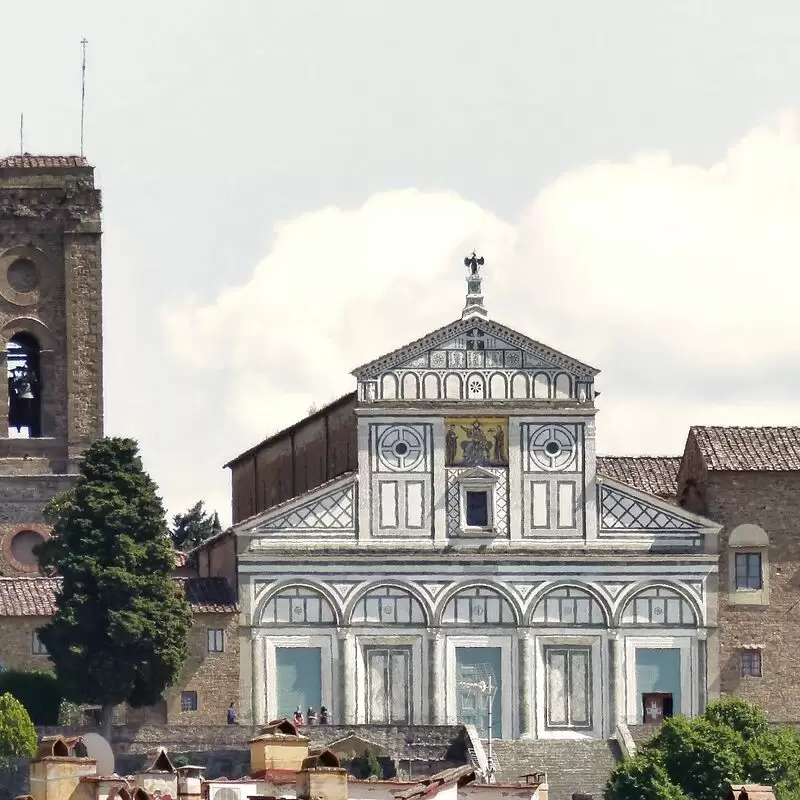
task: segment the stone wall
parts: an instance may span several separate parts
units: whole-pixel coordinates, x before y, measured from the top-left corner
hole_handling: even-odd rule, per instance
[[[102,338],[101,195],[94,185],[93,169],[76,159],[50,159],[52,167],[0,167],[0,360],[5,368],[7,342],[17,333],[32,336],[39,346],[38,391],[40,398],[41,437],[33,439],[9,438],[5,410],[0,421],[0,494],[4,500],[0,527],[1,573],[6,575],[30,572],[36,563],[22,564],[7,558],[12,539],[22,531],[43,532],[42,508],[57,493],[70,487],[64,476],[75,473],[84,449],[102,434]],[[0,409],[7,406],[8,388],[5,380],[0,381]]]
[[[724,525],[719,541],[718,615],[719,659],[719,689],[721,694],[741,696],[758,704],[773,722],[792,722],[800,719],[800,694],[796,689],[797,674],[800,670],[800,629],[795,618],[800,602],[800,533],[797,522],[800,509],[800,472],[778,471],[751,472],[741,471],[707,471],[690,439],[679,481],[682,486],[697,489],[686,494],[684,504]],[[729,602],[731,583],[728,539],[733,528],[746,523],[759,525],[769,536],[768,566],[769,600],[768,605],[742,605]],[[741,648],[753,645],[762,646],[762,677],[741,676]]]

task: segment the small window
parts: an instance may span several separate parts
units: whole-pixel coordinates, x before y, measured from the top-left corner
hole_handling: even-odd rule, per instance
[[[741,656],[741,672],[742,676],[757,677],[762,677],[762,654],[760,649],[743,649]]]
[[[740,590],[749,591],[762,589],[762,556],[758,553],[736,553],[735,558],[735,582],[736,590]]]
[[[207,646],[208,652],[224,652],[224,630],[220,629],[207,629]]]
[[[181,693],[181,711],[186,712],[198,711],[198,696],[196,691],[185,691]]]
[[[32,635],[32,653],[35,655],[48,655],[48,651],[44,645],[39,639],[38,635],[35,631]]]
[[[468,491],[466,493],[466,523],[468,527],[488,527],[489,521],[488,492],[484,491]]]

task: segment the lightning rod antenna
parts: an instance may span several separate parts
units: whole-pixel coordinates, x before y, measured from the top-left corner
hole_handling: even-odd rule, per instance
[[[24,155],[24,116],[22,112],[20,115],[20,130],[19,128],[20,136],[20,155]]]
[[[82,53],[81,86],[81,109],[80,132],[80,154],[82,158],[84,155],[84,130],[85,108],[85,87],[86,65],[86,46],[88,42],[86,38],[81,39]]]

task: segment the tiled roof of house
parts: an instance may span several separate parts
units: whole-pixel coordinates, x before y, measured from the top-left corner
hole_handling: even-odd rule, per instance
[[[677,491],[677,477],[682,458],[670,456],[601,456],[597,458],[597,473],[631,486],[644,492],[664,498],[675,498]]]
[[[707,469],[725,471],[800,471],[800,427],[751,427],[693,426],[690,431],[704,459]]]
[[[91,166],[85,157],[79,156],[32,155],[28,154],[0,158],[0,168],[24,169],[31,168],[87,168]]]
[[[55,612],[55,598],[60,586],[60,578],[35,576],[37,577],[0,577],[0,617],[39,616],[49,616]],[[194,613],[235,613],[238,609],[232,588],[224,578],[214,577],[194,578],[174,578],[185,586],[187,597]]]

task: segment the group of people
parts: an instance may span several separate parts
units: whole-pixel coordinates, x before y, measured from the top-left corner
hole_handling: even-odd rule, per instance
[[[300,706],[299,705],[294,713],[294,725],[301,726],[305,724],[312,725],[325,725],[329,724],[329,712],[325,706],[321,706],[319,716],[313,707],[308,707],[305,718],[304,717]]]

